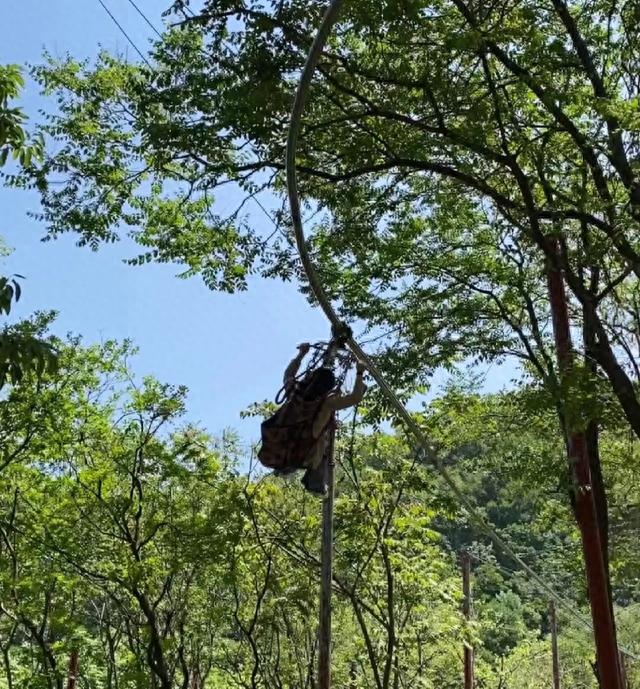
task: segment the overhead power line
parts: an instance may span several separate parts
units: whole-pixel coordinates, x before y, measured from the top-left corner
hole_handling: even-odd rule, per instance
[[[124,28],[102,0],[97,0],[101,5],[115,24],[147,66],[151,68],[151,64]],[[162,34],[155,26],[144,12],[134,0],[127,0],[159,38],[162,38]],[[278,225],[272,216],[257,199],[253,197],[254,202],[277,229]],[[184,9],[189,12],[191,16],[196,16],[186,5]]]

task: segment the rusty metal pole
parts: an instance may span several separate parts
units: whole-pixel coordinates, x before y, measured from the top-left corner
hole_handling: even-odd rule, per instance
[[[466,620],[470,622],[471,616],[472,605],[470,580],[471,578],[471,559],[468,553],[464,551],[461,556],[462,571],[463,577],[463,613]],[[474,648],[465,642],[464,647],[464,689],[474,689]]]
[[[69,662],[68,672],[68,676],[67,689],[76,689],[77,684],[78,666],[79,651],[75,648],[71,650]]]
[[[627,662],[625,652],[619,651],[619,663],[620,667],[621,683],[622,689],[628,689]]]
[[[327,487],[327,493],[323,501],[323,522],[321,556],[321,586],[320,609],[319,641],[318,689],[330,689],[331,685],[331,604],[332,582],[333,538],[334,486],[335,464],[334,456],[335,424],[332,424],[325,462],[325,483]]]
[[[557,624],[555,604],[554,601],[550,601],[549,608],[549,620],[551,636],[552,661],[553,681],[553,689],[561,689],[560,678],[560,672],[558,651],[557,638]]]
[[[593,624],[601,689],[622,689],[615,629],[615,623],[610,605],[606,572],[595,505],[591,483],[591,474],[584,431],[571,428],[571,419],[567,419],[568,457],[574,485],[575,503],[575,513],[581,535],[590,605]],[[552,264],[547,271],[547,279],[557,357],[561,379],[566,379],[573,366],[573,355],[568,308],[562,272]],[[550,244],[556,256],[560,257],[558,240],[550,238]]]

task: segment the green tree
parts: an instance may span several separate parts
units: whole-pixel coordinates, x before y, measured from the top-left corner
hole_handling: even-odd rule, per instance
[[[638,122],[634,97],[638,70],[634,3],[609,6],[588,2],[511,3],[486,9],[461,0],[445,0],[436,4],[387,2],[375,8],[365,1],[348,6],[320,64],[306,116],[299,159],[303,193],[320,213],[313,244],[325,281],[345,317],[362,318],[376,334],[388,334],[380,360],[395,387],[409,393],[440,364],[517,357],[546,387],[564,431],[585,429],[587,437],[604,559],[608,559],[608,509],[597,443],[597,422],[617,410],[640,438],[640,400],[637,394],[636,298],[640,263],[636,237],[640,210],[640,184],[637,176]],[[213,196],[230,183],[240,187],[247,199],[265,190],[281,193],[285,133],[293,90],[324,3],[205,3],[201,15],[188,17],[154,46],[152,68],[130,67],[104,55],[94,70],[70,60],[35,70],[46,89],[59,97],[60,109],[42,129],[61,145],[36,177],[43,189],[44,216],[51,235],[71,229],[92,245],[115,239],[122,220],[145,250],[136,260],[182,261],[188,274],[201,273],[210,286],[230,290],[242,288],[249,270],[290,278],[296,268],[285,236],[262,237],[245,222],[241,209],[222,217],[212,213]],[[585,360],[567,376],[556,371],[545,276],[549,268],[560,269],[570,291],[572,317]],[[43,183],[52,171],[67,173],[66,183],[51,191]]]
[[[541,377],[554,375],[547,341],[544,266],[559,262],[573,294],[576,320],[588,322],[590,352],[615,393],[630,425],[640,434],[640,407],[633,389],[633,346],[627,331],[634,318],[629,292],[635,293],[637,256],[633,241],[640,190],[636,178],[637,119],[627,85],[634,83],[636,62],[632,5],[612,6],[610,13],[589,2],[570,9],[562,0],[551,0],[546,7],[513,3],[483,13],[460,0],[450,0],[433,7],[419,3],[385,3],[374,12],[367,3],[351,4],[322,61],[307,112],[299,160],[304,194],[329,212],[320,224],[317,249],[324,265],[323,277],[342,300],[345,313],[398,333],[393,362],[422,375],[438,363],[470,356],[499,358],[511,353],[531,361]],[[260,237],[238,211],[224,218],[212,211],[215,194],[233,182],[250,197],[266,189],[281,193],[285,130],[296,77],[324,4],[295,2],[261,5],[206,3],[202,12],[168,33],[154,48],[155,68],[130,66],[103,54],[94,70],[71,59],[35,69],[45,89],[59,98],[60,110],[42,130],[61,145],[47,160],[39,178],[66,173],[66,183],[43,194],[44,217],[52,236],[72,229],[91,245],[115,239],[122,220],[145,250],[137,260],[179,261],[213,286],[231,290],[243,286],[246,272],[261,266],[264,273],[290,276],[294,266],[285,241]],[[547,239],[560,236],[564,250],[557,259]]]
[[[187,391],[149,379],[137,381],[131,371],[132,346],[111,342],[89,347],[74,339],[58,343],[61,368],[40,378],[28,373],[19,386],[8,386],[0,407],[4,443],[13,456],[4,469],[0,497],[0,686],[10,689],[56,689],[65,684],[70,653],[79,652],[79,684],[112,689],[305,688],[313,684],[316,666],[321,502],[308,496],[297,483],[237,471],[248,458],[230,433],[218,441],[183,420]],[[486,686],[547,688],[550,674],[546,602],[525,578],[507,574],[510,563],[494,555],[439,486],[433,471],[415,463],[405,438],[355,427],[354,434],[340,431],[334,581],[334,678],[340,686],[388,688],[415,686],[431,689],[460,686],[463,641],[476,645],[479,681]],[[583,589],[569,585],[580,577],[574,527],[559,484],[562,471],[553,413],[531,387],[497,396],[453,385],[420,420],[438,441],[450,454],[450,470],[466,477],[470,491],[517,549],[580,608],[585,604]],[[612,530],[612,563],[622,642],[637,646],[638,591],[633,586],[635,543]],[[637,501],[634,438],[629,447],[614,430],[602,436],[613,513],[622,515]],[[561,662],[566,682],[593,684],[591,644],[586,632],[560,613]],[[460,613],[460,578],[455,555],[463,543],[478,557],[474,570],[475,621],[465,626]],[[630,661],[629,676],[633,679],[638,667]]]
[[[32,169],[32,161],[42,159],[44,151],[42,136],[37,136],[34,141],[29,141],[24,126],[26,117],[20,108],[10,106],[10,101],[18,97],[25,83],[18,65],[0,65],[0,168],[4,167],[10,155],[25,171]],[[56,362],[55,353],[50,344],[33,336],[26,324],[14,329],[6,326],[0,332],[0,389],[9,380],[14,383],[19,382],[26,370],[35,369],[39,374],[54,367]],[[17,280],[20,276],[0,277],[0,315],[8,315],[14,302],[20,300],[21,288]],[[16,179],[10,175],[9,180]]]
[[[549,387],[565,428],[594,427],[602,411],[589,391],[598,382],[607,402],[618,406],[636,435],[640,435],[640,404],[635,391],[637,255],[633,240],[640,190],[636,177],[637,123],[627,85],[635,83],[636,58],[632,8],[625,4],[601,15],[598,4],[582,3],[570,8],[561,0],[550,0],[546,7],[513,3],[484,12],[460,0],[449,0],[434,6],[388,2],[373,12],[366,2],[349,6],[321,62],[306,117],[299,162],[303,193],[321,212],[314,245],[326,284],[346,317],[362,318],[376,334],[388,334],[381,362],[395,387],[407,391],[437,367],[471,359],[497,361],[514,356]],[[263,238],[247,223],[241,208],[225,217],[214,214],[215,195],[232,183],[249,198],[267,190],[281,194],[285,133],[293,90],[323,4],[294,2],[260,5],[206,3],[201,15],[187,19],[155,45],[153,68],[130,66],[104,54],[94,69],[71,59],[36,69],[37,78],[61,106],[41,130],[60,145],[35,178],[43,183],[52,172],[66,174],[66,183],[43,192],[44,218],[51,236],[71,229],[93,246],[116,239],[122,221],[145,250],[135,261],[177,261],[215,287],[230,290],[243,287],[248,270],[289,278],[296,270],[289,244],[278,233]],[[586,363],[561,383],[555,367],[545,273],[550,265],[561,269],[572,294],[572,314]],[[606,556],[607,510],[594,432],[590,432],[592,473]]]
[[[61,687],[66,674],[66,664],[73,647],[79,650],[85,678],[93,676],[100,685],[142,687],[151,684],[168,689],[179,682],[188,682],[198,664],[208,662],[209,641],[198,629],[206,613],[206,631],[218,622],[214,615],[219,588],[208,583],[220,579],[218,567],[242,523],[232,467],[236,451],[231,438],[219,447],[204,432],[178,422],[183,410],[184,389],[162,385],[150,379],[136,386],[125,361],[132,351],[129,344],[83,348],[77,340],[61,346],[61,371],[38,380],[32,375],[0,402],[0,410],[14,420],[15,442],[24,437],[6,470],[3,486],[2,619],[8,628],[7,668],[15,664],[15,680],[25,676],[31,656],[31,686]],[[189,615],[189,605],[200,599],[198,615]]]
[[[10,101],[19,97],[21,91],[24,86],[24,80],[19,65],[9,64],[11,65],[0,65],[0,168],[5,165],[10,156],[24,167],[29,167],[33,159],[40,159],[43,155],[43,140],[40,136],[30,142],[24,127],[27,118],[21,108],[11,106]]]

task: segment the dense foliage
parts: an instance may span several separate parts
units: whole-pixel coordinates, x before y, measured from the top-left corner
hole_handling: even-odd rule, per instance
[[[297,483],[254,475],[251,456],[229,435],[217,440],[181,420],[187,391],[149,379],[137,382],[130,371],[131,345],[110,342],[89,348],[76,339],[60,344],[60,372],[39,381],[30,375],[0,403],[5,457],[0,496],[0,639],[5,687],[63,687],[71,653],[79,654],[79,686],[114,688],[313,687],[317,648],[320,501],[306,494]],[[472,529],[431,470],[417,464],[401,436],[364,433],[345,419],[339,435],[339,477],[336,516],[334,671],[337,687],[459,687],[463,642],[476,644],[479,687],[548,687],[550,666],[546,597]],[[579,541],[562,488],[564,468],[552,412],[535,411],[536,389],[486,396],[458,384],[446,391],[423,420],[441,443],[453,449],[451,467],[518,551],[579,610],[586,606]],[[612,563],[621,642],[639,652],[640,568],[637,551],[640,460],[635,441],[613,432],[606,439],[612,516]],[[562,669],[567,686],[595,686],[590,636],[565,610],[559,610]],[[464,547],[473,554],[475,613],[470,627],[460,615],[461,583],[457,557]]]
[[[16,65],[0,65],[0,168],[4,167],[10,155],[23,170],[31,169],[32,161],[43,156],[43,141],[41,136],[30,142],[23,126],[26,117],[20,108],[11,106],[10,101],[18,96],[24,83],[21,71]],[[53,370],[56,365],[56,355],[50,344],[34,337],[33,326],[24,323],[19,327],[3,327],[0,331],[0,390],[7,381],[18,382],[26,370],[35,370],[41,373],[48,369]],[[20,299],[21,288],[16,276],[4,277],[0,275],[0,315],[8,315],[14,303]],[[6,255],[7,250],[0,237],[0,256]],[[14,180],[15,176],[9,175],[8,180]]]
[[[342,301],[343,312],[389,334],[388,372],[398,384],[414,384],[437,366],[468,357],[494,360],[510,354],[525,360],[538,376],[554,384],[545,273],[547,263],[561,267],[571,293],[578,338],[636,435],[640,435],[640,404],[635,393],[637,344],[638,211],[637,4],[591,1],[501,2],[488,7],[459,0],[389,2],[349,2],[320,64],[305,117],[299,160],[302,188],[316,216],[316,249],[328,287]],[[297,266],[289,244],[286,215],[276,218],[278,232],[263,235],[247,222],[245,203],[263,191],[282,195],[285,134],[297,76],[325,3],[321,1],[249,2],[215,0],[195,16],[177,3],[178,26],[156,43],[151,67],[130,65],[104,53],[94,66],[69,59],[35,68],[35,76],[60,106],[40,131],[57,144],[36,177],[42,188],[54,174],[57,183],[43,191],[43,219],[51,236],[72,230],[93,247],[116,240],[124,227],[145,250],[133,262],[176,261],[214,287],[227,290],[243,288],[250,270],[290,278]],[[242,192],[236,211],[216,214],[215,200],[232,185]],[[559,238],[561,254],[554,252],[549,237]]]

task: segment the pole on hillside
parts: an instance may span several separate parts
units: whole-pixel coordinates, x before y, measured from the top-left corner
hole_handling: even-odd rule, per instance
[[[75,648],[71,650],[69,662],[68,673],[67,689],[76,689],[77,683],[78,667],[78,663],[79,653],[78,649]]]
[[[559,660],[557,638],[557,624],[555,603],[552,599],[549,604],[549,620],[551,636],[552,663],[553,679],[553,689],[561,689]]]
[[[608,594],[607,577],[591,482],[591,475],[585,433],[567,427],[568,443],[568,458],[573,479],[575,499],[575,513],[581,535],[590,605],[593,624],[601,689],[622,689],[614,620]],[[547,273],[547,279],[558,365],[562,379],[569,374],[573,365],[573,351],[567,302],[562,273],[556,266],[550,266]],[[549,240],[556,255],[560,257],[559,242],[553,238]],[[565,419],[568,427],[572,419]]]
[[[351,661],[350,668],[350,672],[349,674],[350,680],[349,689],[357,689],[357,665],[356,661]]]
[[[463,613],[466,620],[470,622],[472,605],[470,580],[471,578],[471,559],[468,552],[463,551],[461,558],[463,581]],[[474,689],[474,648],[465,642],[464,647],[464,689]]]
[[[333,422],[329,434],[329,441],[325,458],[325,483],[327,487],[327,493],[323,501],[322,543],[321,550],[321,586],[320,609],[319,642],[318,689],[330,689],[331,685],[331,604],[332,582],[333,537],[334,485],[335,463],[334,456],[335,422]]]

